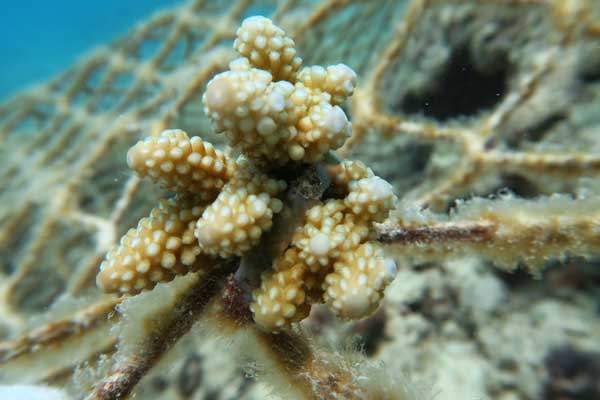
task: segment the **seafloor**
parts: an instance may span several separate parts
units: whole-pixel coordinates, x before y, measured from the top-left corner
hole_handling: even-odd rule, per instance
[[[441,213],[452,212],[456,201],[477,196],[503,197],[506,193],[532,200],[559,192],[578,198],[600,195],[600,3],[594,0],[497,0],[243,1],[193,1],[153,16],[116,41],[96,50],[47,84],[19,93],[0,104],[0,383],[52,385],[66,390],[73,399],[81,398],[110,369],[120,338],[137,335],[146,325],[127,327],[128,309],[156,307],[157,294],[144,294],[126,302],[121,313],[112,311],[117,301],[100,293],[94,283],[99,261],[118,238],[152,207],[162,193],[134,177],[125,164],[126,150],[141,137],[168,128],[181,128],[220,144],[224,140],[212,134],[200,100],[206,82],[234,56],[230,44],[241,19],[259,12],[273,18],[296,39],[298,50],[306,64],[347,63],[359,73],[359,87],[347,108],[353,120],[355,137],[339,154],[361,159],[394,185],[402,206],[426,207]],[[303,325],[318,341],[339,347],[358,346],[370,360],[429,389],[435,399],[600,399],[600,275],[598,259],[566,255],[560,260],[549,260],[544,270],[532,276],[523,264],[511,272],[480,255],[459,253],[437,261],[421,262],[403,257],[401,248],[391,250],[398,258],[401,272],[387,291],[383,307],[367,320],[341,324],[324,309],[317,308]],[[261,399],[278,395],[262,379],[260,363],[231,351],[230,339],[208,336],[203,326],[195,326],[145,375],[135,390],[136,399]],[[464,149],[471,139],[485,143],[477,154]],[[580,210],[597,219],[600,209]]]

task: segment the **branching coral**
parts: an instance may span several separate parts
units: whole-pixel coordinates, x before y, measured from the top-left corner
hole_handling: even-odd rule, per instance
[[[216,75],[208,85],[203,100],[216,130],[227,135],[241,155],[234,161],[197,137],[190,138],[182,131],[169,130],[138,143],[128,153],[128,163],[136,172],[177,193],[175,197],[166,200],[123,237],[117,249],[109,251],[96,280],[105,291],[134,294],[180,275],[200,270],[196,278],[201,280],[219,265],[219,258],[243,256],[238,280],[262,272],[260,285],[252,294],[252,302],[244,307],[253,313],[256,324],[267,331],[280,331],[307,317],[313,304],[325,302],[337,314],[344,318],[364,318],[373,312],[380,303],[385,288],[396,275],[396,263],[384,256],[380,245],[373,241],[373,223],[387,217],[396,200],[390,185],[361,163],[347,162],[331,166],[325,173],[333,183],[330,195],[316,201],[305,213],[305,222],[299,225],[283,253],[275,258],[271,269],[268,264],[253,272],[243,270],[257,267],[256,263],[244,261],[244,254],[259,244],[262,235],[272,227],[274,216],[283,210],[282,195],[288,184],[276,175],[298,183],[298,163],[316,163],[330,151],[342,145],[351,128],[345,113],[337,104],[352,93],[356,76],[349,67],[339,65],[328,68],[310,67],[297,74],[307,82],[273,81],[273,75],[294,80],[299,64],[291,39],[265,18],[253,17],[244,22],[237,34],[236,48],[247,57],[231,61],[230,71]],[[129,374],[117,369],[97,390],[97,396],[126,394],[135,381],[124,380]],[[283,48],[283,57],[260,55],[266,40],[270,47]],[[282,170],[274,173],[271,168],[282,163]]]
[[[396,262],[384,256],[381,246],[374,241],[374,222],[385,219],[395,204],[396,198],[390,185],[361,163],[348,161],[325,168],[317,165],[316,183],[302,177],[299,166],[318,162],[331,150],[341,146],[352,129],[343,110],[337,105],[353,92],[356,76],[348,66],[338,65],[328,68],[308,67],[296,74],[300,64],[290,39],[267,18],[251,17],[238,30],[235,46],[243,57],[230,62],[230,70],[217,75],[208,84],[203,101],[217,131],[226,135],[241,155],[235,160],[196,137],[189,138],[184,131],[169,130],[140,142],[131,148],[127,158],[129,166],[137,172],[176,193],[125,235],[116,249],[108,252],[97,278],[98,285],[106,291],[134,294],[180,275],[200,271],[193,276],[201,285],[189,296],[205,304],[212,297],[204,292],[203,278],[214,281],[224,257],[230,266],[237,255],[242,257],[233,285],[239,289],[224,290],[223,315],[230,314],[241,323],[252,313],[256,324],[268,332],[269,342],[281,348],[276,357],[287,359],[297,339],[282,331],[308,316],[312,304],[325,302],[340,317],[352,319],[365,318],[377,308],[383,296],[383,291],[396,274]],[[272,268],[267,257],[252,261],[245,255],[260,243],[263,234],[272,228],[275,216],[283,210],[282,194],[291,182],[312,193],[312,206],[296,208],[305,212],[294,232],[280,255],[275,253]],[[116,369],[98,386],[92,398],[126,395],[137,382],[138,371],[126,366]],[[329,374],[306,348],[297,356],[308,361],[293,360],[292,364],[308,368],[308,379],[301,385],[314,393],[320,392],[318,381]],[[354,374],[340,370],[333,375],[348,382],[334,389],[346,398],[360,389],[351,389]],[[150,357],[139,367],[147,369],[165,349],[151,344],[142,352]],[[251,304],[239,288],[252,283],[251,277],[261,273],[260,283],[253,291]],[[182,328],[171,334],[173,321],[155,332],[176,341]],[[330,194],[320,197],[329,182],[333,183]],[[296,196],[302,197],[303,189],[291,187]],[[177,306],[186,319],[185,306]],[[283,218],[277,223],[284,224],[292,220]],[[310,185],[325,187],[313,190]]]
[[[142,290],[154,288],[155,283],[172,280],[175,275],[193,271],[206,265],[211,265],[215,262],[205,255],[198,258],[200,252],[200,248],[193,235],[194,225],[201,214],[202,210],[192,199],[176,198],[162,201],[158,208],[153,209],[149,217],[141,219],[136,229],[131,229],[121,240],[118,248],[108,253],[106,259],[101,265],[97,280],[99,286],[110,292],[117,291],[125,293],[136,293]]]
[[[358,319],[369,315],[378,306],[384,289],[396,275],[396,266],[394,261],[383,256],[380,245],[371,241],[373,219],[387,216],[396,199],[389,184],[372,174],[370,170],[364,169],[368,177],[348,182],[349,194],[343,199],[328,199],[306,211],[306,223],[298,228],[292,239],[291,248],[283,255],[282,260],[275,262],[274,270],[264,273],[262,287],[254,292],[251,306],[257,322],[268,329],[280,329],[308,314],[310,303],[325,301],[335,313],[345,318]],[[376,186],[376,190],[366,194],[361,191],[369,186]]]
[[[180,130],[165,131],[158,137],[150,137],[132,147],[127,155],[127,161],[130,168],[134,170],[142,177],[148,177],[170,190],[177,192],[199,196],[201,200],[212,201],[230,178],[235,165],[221,151],[217,150],[209,143],[203,141],[198,137],[189,138],[186,133]]]
[[[284,31],[267,18],[258,16],[245,19],[237,32],[237,37],[234,43],[234,47],[240,55],[251,62],[251,64],[257,68],[268,71],[272,74],[272,78],[276,81],[283,80],[293,80],[298,70],[301,65],[302,61],[296,54],[295,44],[292,38],[286,35]]]
[[[117,249],[109,252],[98,276],[98,283],[105,290],[133,294],[152,287],[158,282],[173,280],[175,275],[212,268],[215,263],[211,257],[241,256],[260,243],[261,236],[272,227],[274,216],[283,209],[280,197],[287,186],[286,180],[277,179],[276,175],[293,177],[297,163],[315,164],[331,150],[340,147],[351,132],[351,124],[339,104],[353,92],[357,75],[348,67],[341,64],[325,68],[319,66],[307,67],[298,71],[301,61],[296,55],[293,40],[266,18],[252,17],[245,20],[237,33],[235,47],[242,57],[230,62],[230,70],[217,75],[209,82],[203,99],[206,110],[218,132],[227,136],[236,150],[242,153],[236,161],[196,137],[190,138],[181,130],[168,130],[138,143],[128,153],[128,163],[136,172],[177,193],[139,223],[138,228],[128,232]],[[283,329],[307,316],[313,303],[326,302],[335,313],[345,318],[362,318],[368,316],[380,303],[383,291],[396,274],[395,262],[384,257],[379,244],[372,242],[374,222],[385,220],[396,200],[391,186],[361,163],[348,161],[329,167],[336,197],[324,198],[307,210],[305,224],[297,227],[287,250],[274,260],[273,268],[263,264],[262,284],[254,292],[251,307],[257,324],[270,331]],[[276,174],[271,169],[282,164],[282,171]]]
[[[206,210],[196,224],[195,234],[204,252],[211,254],[218,254],[224,257],[242,254],[258,243],[263,232],[271,228],[273,215],[280,212],[282,208],[282,203],[276,196],[282,192],[287,184],[283,181],[269,178],[253,168],[245,159],[239,159],[237,163],[238,173],[226,186],[216,199]]]
[[[243,57],[230,62],[230,71],[216,75],[209,83],[203,98],[206,114],[210,116],[217,132],[226,134],[234,146],[254,161],[273,164],[283,164],[291,160],[313,163],[319,161],[329,150],[339,148],[351,134],[351,127],[345,113],[337,104],[352,94],[356,81],[356,75],[349,67],[341,65],[325,68],[319,67],[310,67],[302,70],[295,76],[301,60],[295,56],[294,42],[264,17],[253,17],[245,20],[238,31],[235,46]]]

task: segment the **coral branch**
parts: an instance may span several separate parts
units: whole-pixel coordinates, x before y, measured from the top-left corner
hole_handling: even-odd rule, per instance
[[[495,200],[477,198],[457,205],[457,210],[448,217],[426,211],[405,211],[384,224],[378,225],[378,241],[392,245],[391,250],[401,256],[414,257],[418,259],[435,259],[466,252],[476,253],[504,268],[511,268],[523,263],[533,272],[539,270],[549,259],[564,259],[567,255],[588,256],[600,253],[600,239],[598,235],[600,224],[600,198],[579,199],[574,200],[563,194],[533,201],[507,197]]]

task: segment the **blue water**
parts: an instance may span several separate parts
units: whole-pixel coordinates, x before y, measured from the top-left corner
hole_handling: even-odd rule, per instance
[[[181,0],[18,0],[3,2],[0,16],[0,100],[25,87],[44,81],[62,71],[71,64],[81,55],[98,45],[104,44],[124,34],[138,21],[165,7],[180,4]]]

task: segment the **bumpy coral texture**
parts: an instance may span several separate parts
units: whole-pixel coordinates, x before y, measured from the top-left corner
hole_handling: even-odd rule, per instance
[[[382,296],[383,289],[392,281],[396,274],[396,264],[392,259],[386,258],[380,245],[374,242],[368,242],[361,245],[351,252],[343,253],[334,264],[334,271],[327,276],[323,288],[325,292],[324,299],[334,312],[346,318],[361,318],[373,312],[378,306]]]
[[[332,258],[336,258],[343,252],[351,250],[368,237],[369,229],[363,224],[358,223],[355,215],[347,211],[343,200],[328,200],[324,203],[314,206],[306,214],[307,220],[305,225],[298,229],[293,240],[295,244],[300,250],[300,256],[314,271],[329,264]]]
[[[205,256],[200,256],[200,248],[193,234],[195,223],[203,211],[202,207],[196,205],[197,199],[175,198],[161,201],[160,205],[152,210],[149,217],[141,219],[136,229],[131,229],[121,238],[119,246],[107,254],[106,260],[101,263],[100,272],[97,277],[98,284],[106,291],[117,291],[127,293],[136,293],[143,290],[152,288],[159,282],[170,281],[178,274],[197,270],[202,266],[213,265],[215,260]]]
[[[172,280],[176,275],[211,268],[215,265],[216,261],[209,253],[202,254],[201,248],[193,233],[207,205],[236,173],[237,164],[220,151],[198,137],[189,138],[182,130],[166,130],[156,137],[149,137],[133,146],[127,154],[128,165],[139,174],[176,193],[175,197],[165,200],[146,217],[140,221],[136,229],[129,230],[114,250],[108,252],[97,277],[97,284],[106,291],[133,294],[152,288],[158,283]]]
[[[189,138],[183,130],[166,130],[157,137],[149,137],[139,142],[129,150],[127,157],[128,165],[141,176],[150,178],[166,188],[173,191],[193,194],[201,197],[205,200],[213,200],[230,178],[235,165],[227,158],[223,152],[216,149],[209,143],[203,141],[198,137]]]
[[[290,248],[274,263],[272,270],[263,274],[261,288],[255,292],[255,300],[251,307],[254,313],[255,323],[265,327],[279,327],[302,319],[309,315],[310,306],[307,302],[307,290],[305,281],[308,267],[300,258],[296,249]]]
[[[266,70],[270,72],[274,80],[293,80],[302,62],[301,58],[296,55],[295,43],[282,29],[273,24],[272,20],[259,16],[255,16],[246,19],[238,30],[234,43],[234,47],[239,54],[251,61],[252,65],[260,69]]]
[[[98,285],[106,291],[134,294],[185,273],[215,268],[220,257],[243,256],[260,243],[261,237],[273,226],[275,215],[283,210],[282,196],[289,183],[273,176],[276,166],[279,176],[288,176],[301,163],[317,163],[331,150],[340,147],[351,133],[351,125],[339,104],[352,94],[356,81],[356,74],[346,65],[301,67],[301,60],[296,54],[293,40],[266,18],[252,17],[245,20],[238,31],[234,46],[242,57],[230,63],[230,70],[217,75],[209,82],[203,100],[206,111],[217,131],[226,135],[231,145],[241,153],[235,160],[198,137],[190,137],[182,130],[167,130],[155,137],[149,137],[133,146],[127,154],[128,165],[136,172],[175,193],[174,197],[164,201],[122,238],[119,245],[107,254],[97,278]],[[363,318],[373,312],[383,298],[383,291],[396,274],[396,265],[373,239],[373,224],[387,218],[396,201],[391,186],[360,162],[345,161],[326,168],[332,182],[328,194],[305,211],[302,225],[296,227],[288,246],[262,274],[260,286],[253,291],[250,308],[258,325],[269,331],[279,331],[308,316],[313,303],[326,303],[339,317],[351,319]]]
[[[283,164],[291,160],[313,163],[321,160],[328,151],[339,148],[351,134],[351,125],[345,113],[338,104],[351,95],[356,84],[356,74],[348,67],[342,64],[325,68],[318,66],[304,68],[297,72],[302,60],[296,56],[293,40],[287,36],[269,20],[263,17],[252,17],[245,20],[238,31],[235,47],[242,57],[230,62],[230,70],[217,75],[209,82],[203,99],[206,113],[210,117],[217,132],[225,134],[231,141],[232,145],[256,162],[275,164]]]
[[[376,176],[363,163],[346,161],[330,169],[335,192],[345,194],[344,199],[327,199],[307,210],[305,224],[297,228],[288,251],[274,263],[273,270],[264,274],[261,287],[254,291],[251,307],[257,323],[267,329],[276,331],[284,328],[308,314],[311,304],[325,302],[334,313],[345,319],[359,319],[370,315],[378,306],[383,296],[383,291],[396,275],[396,263],[390,258],[386,258],[380,245],[370,239],[374,221],[385,219],[395,204],[396,198],[387,182]]]
[[[152,288],[159,282],[170,281],[177,275],[213,267],[216,263],[216,256],[240,255],[258,243],[262,233],[271,228],[273,215],[282,209],[282,202],[275,197],[286,188],[285,182],[269,178],[251,165],[243,156],[234,161],[198,137],[189,138],[182,130],[166,130],[156,137],[151,137],[139,142],[130,149],[127,157],[129,166],[143,177],[147,177],[164,187],[177,193],[176,197],[163,201],[159,207],[151,211],[150,216],[141,220],[136,229],[132,229],[122,238],[118,247],[108,253],[97,278],[97,284],[106,291],[133,294]]]
[[[237,162],[239,173],[229,183],[204,213],[198,222],[195,234],[202,249],[205,253],[227,257],[233,255],[241,255],[257,244],[263,232],[271,228],[273,215],[281,211],[283,204],[275,196],[281,193],[286,187],[286,182],[279,180],[271,179],[258,171],[252,171],[249,164],[246,160],[242,159]]]

